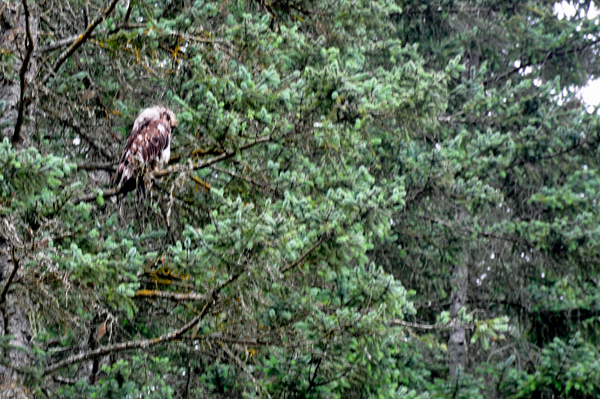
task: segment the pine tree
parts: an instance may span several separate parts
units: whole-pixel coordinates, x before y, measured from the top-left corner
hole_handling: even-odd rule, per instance
[[[16,32],[0,59],[4,140],[0,148],[0,230],[2,379],[12,394],[30,392],[39,397],[429,397],[592,397],[598,394],[597,295],[597,115],[579,103],[575,91],[598,74],[594,62],[599,27],[585,15],[591,3],[577,3],[575,17],[558,19],[552,2],[524,2],[280,1],[192,2],[187,0],[34,2],[22,0],[3,9],[3,33]],[[159,103],[174,108],[181,123],[174,132],[170,165],[153,176],[144,213],[140,218],[134,196],[119,197],[110,182],[135,117],[142,109]]]

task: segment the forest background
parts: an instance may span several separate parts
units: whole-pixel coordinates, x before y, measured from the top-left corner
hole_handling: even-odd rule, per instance
[[[581,103],[578,93],[590,80],[600,78],[598,2],[571,2],[572,13],[559,15],[556,1],[350,0],[18,0],[0,2],[0,274],[0,396],[52,398],[172,398],[231,397],[304,398],[600,398],[600,229],[599,118],[595,108]],[[142,109],[157,104],[172,107],[181,122],[173,134],[171,162],[155,179],[141,215],[133,193],[121,199],[110,182],[135,117]]]

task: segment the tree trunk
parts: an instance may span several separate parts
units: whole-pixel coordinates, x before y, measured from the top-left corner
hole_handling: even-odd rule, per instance
[[[5,349],[2,354],[4,362],[8,363],[10,367],[0,366],[0,398],[26,398],[24,384],[26,375],[21,372],[31,366],[30,348],[31,328],[28,315],[30,308],[28,299],[19,285],[14,283],[21,271],[14,269],[18,263],[12,258],[10,240],[17,238],[5,236],[14,233],[14,229],[10,231],[0,231],[0,291],[4,295],[0,299],[0,336],[12,336],[9,343],[12,349]],[[27,5],[29,29],[32,41],[27,42],[27,20],[23,2],[5,2],[0,9],[0,47],[9,51],[14,57],[11,73],[0,75],[0,99],[4,104],[0,109],[0,140],[6,137],[14,141],[15,126],[19,118],[19,102],[26,100],[22,93],[27,93],[27,84],[36,68],[35,58],[31,49],[31,45],[35,46],[38,28],[37,7],[35,2],[29,1]],[[21,122],[26,115],[26,106],[22,106]],[[25,84],[21,84],[22,79]]]
[[[25,84],[22,91],[26,94],[27,83],[32,77],[36,69],[36,57],[32,51],[28,57],[26,21],[23,2],[5,2],[0,9],[0,48],[7,50],[14,56],[11,74],[0,74],[0,101],[4,101],[4,105],[0,107],[0,141],[5,137],[13,140],[15,128],[18,119],[19,101],[26,99],[21,96],[21,82],[20,75],[23,71]],[[37,42],[37,33],[39,29],[39,22],[36,3],[29,1],[27,5],[29,16],[29,30],[34,48]],[[22,118],[27,115],[25,106],[23,106]],[[22,72],[24,60],[25,68]]]
[[[458,326],[451,329],[448,346],[450,367],[450,375],[451,381],[458,377],[459,369],[464,369],[466,361],[467,350],[466,339],[466,332],[464,327]],[[456,319],[460,311],[466,302],[467,297],[468,277],[468,268],[466,264],[454,265],[452,276],[452,289],[450,311],[450,315],[451,319]]]
[[[30,367],[30,325],[28,316],[29,302],[15,284],[14,280],[18,273],[15,269],[16,264],[12,257],[9,244],[0,235],[0,291],[4,296],[0,298],[0,336],[13,336],[10,341],[11,349],[5,349],[3,355],[4,361],[8,363],[11,367],[0,366],[0,385],[2,389],[0,397],[26,397],[18,394],[23,387],[24,375],[18,370]],[[11,386],[17,391],[10,395],[6,392]]]

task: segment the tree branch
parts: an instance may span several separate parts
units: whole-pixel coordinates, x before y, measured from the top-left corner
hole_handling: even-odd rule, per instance
[[[229,350],[226,345],[222,342],[216,341],[219,345],[229,357],[233,359],[236,364],[249,376],[253,383],[257,392],[257,393],[261,392],[265,394],[269,399],[271,399],[271,397],[267,390],[255,379],[253,375],[243,362]]]
[[[259,144],[265,143],[271,141],[271,136],[264,136],[255,139],[255,141],[246,144],[239,147],[237,151],[230,152],[226,152],[220,155],[214,157],[202,162],[193,163],[192,168],[194,170],[199,170],[210,166],[218,162],[234,157],[237,153],[242,151],[253,147]],[[162,177],[186,169],[187,165],[185,164],[177,164],[160,171],[154,173],[153,176],[156,177]]]
[[[40,20],[48,26],[52,32],[57,32],[58,30],[58,29],[46,16],[42,15],[40,15]]]
[[[25,92],[27,84],[26,79],[26,75],[34,48],[34,44],[31,32],[29,19],[30,17],[29,9],[27,4],[27,0],[22,0],[25,15],[26,37],[25,44],[26,42],[26,54],[19,72],[20,87],[20,91],[18,105],[18,112],[13,134],[12,141],[13,144],[19,142],[21,138],[21,132],[24,120],[25,104]]]
[[[237,154],[237,151],[235,152],[227,152],[202,162],[194,163],[192,167],[193,170],[199,170],[210,166],[218,162],[231,158]],[[161,177],[181,171],[187,168],[186,164],[177,164],[152,174],[153,177]],[[269,136],[258,137],[255,141],[246,144],[239,147],[238,151],[242,151],[253,147],[259,144],[271,141],[271,137]],[[81,202],[94,201],[97,197],[98,193],[97,191],[92,193],[84,195],[74,199],[72,203],[77,204]],[[110,189],[102,190],[101,192],[104,198],[112,197],[119,194],[119,188],[112,188]]]
[[[98,196],[98,192],[97,191],[89,194],[86,194],[74,199],[73,202],[76,205],[80,203],[81,202],[87,202],[96,200]],[[101,190],[101,195],[102,193],[103,198],[107,198],[118,195],[120,191],[116,188],[110,188],[112,189]]]
[[[59,69],[66,60],[82,45],[83,45],[92,34],[96,27],[106,18],[110,15],[115,8],[119,0],[112,0],[108,7],[103,12],[103,13],[96,17],[87,28],[64,52],[60,54],[50,72],[43,78],[42,83],[45,85],[53,74],[57,73]]]
[[[559,369],[554,378],[555,381],[558,380],[559,375],[560,375],[573,347],[575,343],[575,341],[579,333],[577,332],[575,336],[570,340],[572,342],[570,342],[568,350],[564,358],[562,359],[560,368]]]
[[[136,341],[132,341],[101,347],[94,350],[74,355],[47,367],[44,370],[43,376],[49,376],[61,369],[74,364],[115,353],[134,349],[147,348],[166,342],[172,341],[181,337],[201,321],[207,315],[209,310],[216,304],[219,294],[225,287],[239,278],[245,270],[245,268],[241,268],[238,273],[232,275],[224,282],[213,290],[208,297],[202,309],[196,317],[179,329],[153,339],[145,339]]]
[[[481,237],[494,239],[520,244],[532,246],[525,240],[518,237],[512,236],[506,236],[498,235],[494,233],[486,231],[483,231],[475,233]],[[439,224],[452,230],[457,230],[458,227],[446,221],[432,217],[426,216],[419,216],[423,219],[434,223]],[[474,231],[465,227],[462,230],[470,234],[474,233]]]
[[[128,8],[126,11],[125,17],[124,18],[125,24],[128,24],[133,10],[133,1],[129,1]]]
[[[255,185],[264,189],[268,189],[268,187],[264,184],[257,182],[254,180],[250,178],[241,175],[233,171],[230,171],[214,165],[210,167],[215,170],[229,175],[233,177],[247,182]]]
[[[292,264],[285,267],[281,270],[281,273],[284,273],[292,269],[297,266],[304,261],[307,256],[311,253],[319,246],[323,243],[324,240],[330,236],[329,232],[328,234],[325,234],[314,244],[297,260],[293,263]]]
[[[165,291],[151,290],[139,290],[135,293],[134,297],[158,298],[162,298],[175,300],[182,301],[187,301],[204,300],[206,299],[205,295],[200,294],[196,293],[181,293]]]
[[[219,334],[210,334],[196,337],[195,339],[203,339],[219,341],[231,343],[240,345],[255,346],[264,346],[274,344],[271,342],[261,341],[257,339],[253,339],[230,337]]]
[[[538,65],[543,65],[548,60],[554,59],[554,58],[586,50],[588,48],[600,43],[600,39],[597,39],[576,47],[570,49],[567,44],[567,46],[557,49],[548,52],[541,63],[534,63],[530,62],[524,63],[518,67],[514,67],[500,74],[495,77],[491,77],[483,82],[483,85],[486,86],[491,83],[499,81],[519,71],[531,66]]]
[[[82,35],[76,35],[60,40],[56,41],[46,46],[39,48],[38,51],[40,53],[45,53],[53,51],[72,44],[78,40]],[[147,26],[143,24],[133,24],[125,23],[117,25],[114,30],[105,30],[98,32],[94,32],[89,35],[88,39],[95,38],[101,36],[105,34],[111,35],[116,33],[122,30],[128,30],[142,28]]]
[[[392,319],[389,326],[401,326],[430,330],[436,329],[440,330],[445,329],[451,329],[457,327],[468,329],[473,329],[475,325],[471,324],[461,324],[458,319],[454,319],[448,323],[444,324],[425,324],[409,322],[403,320],[397,319]]]
[[[82,164],[78,164],[77,167],[78,170],[103,170],[111,172],[116,172],[117,168],[116,164],[110,163],[86,163]]]

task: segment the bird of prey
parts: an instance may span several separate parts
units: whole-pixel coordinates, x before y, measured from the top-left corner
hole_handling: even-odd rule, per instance
[[[177,118],[171,109],[159,105],[143,110],[134,122],[133,128],[121,157],[117,172],[116,182],[119,192],[124,194],[137,189],[138,200],[142,205],[145,200],[146,185],[144,177],[146,171],[162,168],[170,159],[170,147],[172,130],[178,126]]]

